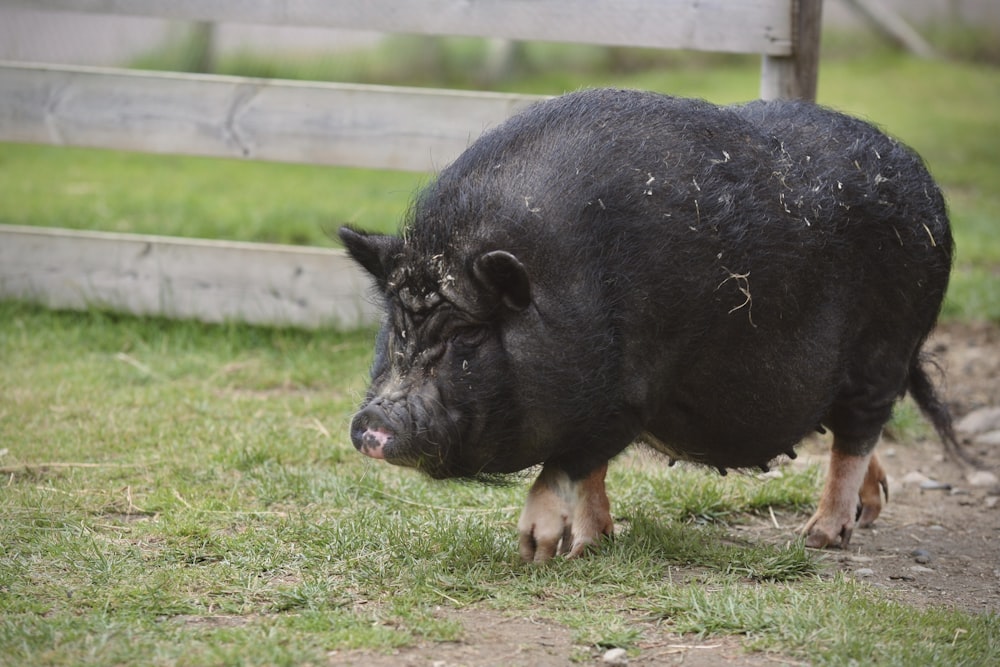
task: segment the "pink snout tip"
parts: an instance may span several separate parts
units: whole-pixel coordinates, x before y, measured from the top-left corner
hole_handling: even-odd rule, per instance
[[[384,448],[391,438],[391,434],[386,430],[379,428],[368,428],[362,436],[360,452],[365,455],[375,459],[385,459]]]

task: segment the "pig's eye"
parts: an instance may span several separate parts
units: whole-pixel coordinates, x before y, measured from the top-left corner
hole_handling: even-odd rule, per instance
[[[475,346],[481,343],[484,339],[488,332],[486,327],[469,325],[457,327],[451,330],[448,337],[451,342],[466,346]]]

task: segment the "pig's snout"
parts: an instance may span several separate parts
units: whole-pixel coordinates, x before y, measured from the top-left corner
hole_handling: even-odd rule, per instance
[[[351,429],[351,436],[354,446],[363,454],[376,459],[386,459],[385,449],[394,441],[394,432],[387,424],[381,410],[373,406],[369,406],[358,413],[353,419]]]

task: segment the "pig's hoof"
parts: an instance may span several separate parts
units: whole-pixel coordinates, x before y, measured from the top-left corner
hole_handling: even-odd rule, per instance
[[[546,517],[539,517],[536,521],[530,522],[523,519],[520,524],[519,551],[522,559],[526,562],[544,562],[559,554],[569,558],[575,558],[583,554],[586,549],[605,535],[612,535],[612,522],[610,514],[596,522],[582,521],[572,522],[568,514],[560,512]]]
[[[525,562],[544,562],[559,554],[574,559],[604,535],[611,535],[614,526],[604,486],[606,464],[582,480],[572,481],[564,471],[544,469],[530,491],[519,524],[519,552]]]
[[[868,468],[859,493],[859,504],[860,510],[857,516],[858,526],[864,528],[870,528],[880,514],[883,505],[882,496],[888,502],[889,494],[887,477],[877,457],[873,455],[869,462]]]
[[[546,516],[536,517],[534,521],[529,521],[523,516],[519,526],[519,549],[522,560],[529,562],[543,562],[549,560],[558,554],[565,554],[570,553],[576,541],[574,537],[569,515],[564,512],[559,512]]]
[[[839,547],[843,549],[848,548],[853,529],[853,517],[849,516],[845,519],[839,519],[835,517],[823,516],[818,513],[811,518],[802,531],[806,538],[805,543],[806,547],[818,549]]]

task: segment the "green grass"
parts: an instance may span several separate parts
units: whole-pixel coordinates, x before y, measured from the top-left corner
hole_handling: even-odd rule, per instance
[[[813,665],[875,664],[900,666],[940,664],[986,665],[995,662],[998,648],[994,617],[970,617],[940,609],[915,611],[875,597],[863,586],[844,578],[831,583],[806,582],[783,586],[767,586],[715,581],[669,589],[651,599],[648,611],[663,618],[677,631],[706,635],[734,633],[747,635],[751,645],[762,650],[793,645]],[[809,646],[823,646],[821,651],[809,653]],[[966,642],[973,634],[979,639]]]
[[[328,246],[332,244],[331,235],[341,223],[367,224],[374,221],[391,230],[426,177],[422,174],[140,154],[75,148],[0,144],[0,223],[207,238]]]
[[[815,469],[764,481],[750,475],[719,476],[704,470],[651,465],[644,454],[613,464],[608,481],[622,534],[587,558],[535,567],[518,562],[514,527],[526,491],[524,482],[498,488],[428,480],[413,471],[380,465],[356,454],[346,437],[348,418],[362,391],[372,332],[299,331],[121,317],[98,312],[62,313],[6,302],[0,307],[0,443],[4,479],[0,514],[0,664],[316,664],[330,651],[356,647],[375,650],[468,637],[453,616],[434,611],[475,605],[505,613],[546,617],[567,627],[578,645],[635,647],[657,628],[685,633],[745,635],[753,648],[833,665],[877,655],[888,664],[988,664],[1000,658],[1000,618],[907,608],[858,583],[820,575],[823,565],[796,540],[777,547],[735,536],[728,528],[755,513],[775,512],[789,527],[801,521],[817,495],[820,475]]]

